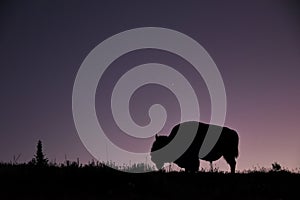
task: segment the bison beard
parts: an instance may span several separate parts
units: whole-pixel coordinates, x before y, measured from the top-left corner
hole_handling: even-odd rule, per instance
[[[179,167],[183,168],[187,171],[192,172],[198,171],[200,163],[198,155],[202,144],[205,137],[207,133],[208,128],[210,127],[222,128],[221,134],[217,142],[211,151],[203,158],[200,159],[211,162],[215,161],[223,157],[230,166],[231,173],[235,173],[236,159],[238,156],[238,147],[239,139],[238,135],[236,131],[225,127],[220,127],[215,125],[211,125],[199,122],[193,121],[184,122],[175,126],[172,130],[169,136],[156,136],[153,144],[151,150],[151,160],[155,163],[157,168],[160,169],[164,163],[168,162],[167,158],[162,159],[159,155],[153,153],[153,152],[162,148],[168,144],[176,135],[180,125],[183,134],[189,134],[188,130],[192,130],[189,128],[198,126],[198,130],[195,137],[193,141],[186,151],[176,160],[174,161]]]

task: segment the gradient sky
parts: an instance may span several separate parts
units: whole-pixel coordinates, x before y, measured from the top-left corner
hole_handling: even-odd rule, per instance
[[[299,5],[294,1],[183,1],[179,3],[172,1],[47,1],[0,1],[0,87],[1,91],[0,108],[0,161],[6,162],[12,160],[14,155],[21,155],[19,162],[28,162],[35,152],[35,147],[38,139],[43,140],[45,152],[50,160],[64,161],[65,157],[74,161],[77,157],[83,162],[90,161],[92,157],[81,142],[75,128],[72,115],[72,89],[76,74],[83,60],[94,47],[107,38],[122,31],[133,28],[150,26],[163,27],[176,30],[186,34],[198,41],[208,52],[217,64],[225,85],[228,105],[225,125],[237,130],[240,136],[240,155],[238,159],[237,170],[249,169],[254,166],[269,167],[275,161],[291,169],[300,167],[300,103],[300,48]],[[106,73],[103,88],[98,88],[96,98],[97,113],[107,116],[107,121],[101,122],[113,135],[119,133],[110,121],[111,114],[107,109],[105,102],[113,83],[123,72],[136,65],[154,61],[167,64],[175,68],[184,67],[183,73],[191,77],[191,83],[196,83],[200,100],[201,120],[209,123],[210,115],[210,106],[209,97],[203,80],[195,75],[187,62],[170,53],[157,50],[145,50],[128,53],[114,62]],[[161,87],[153,85],[140,88],[132,98],[134,108],[130,106],[133,118],[139,124],[147,124],[147,108],[153,103],[160,103],[165,106],[169,117],[161,134],[167,134],[171,127],[179,120],[178,103],[172,94]],[[114,142],[125,148],[137,151],[144,151],[150,148],[153,137],[142,142],[115,135]],[[222,159],[216,164],[222,169],[228,168]]]

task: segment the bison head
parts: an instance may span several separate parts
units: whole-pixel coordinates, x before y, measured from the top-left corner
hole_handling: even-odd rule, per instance
[[[163,166],[166,161],[167,163],[167,160],[163,159],[161,155],[157,152],[154,152],[162,148],[168,144],[169,142],[169,138],[166,136],[161,136],[155,135],[155,140],[153,144],[151,150],[151,154],[150,152],[152,162],[154,162],[157,168],[157,169],[161,169]]]

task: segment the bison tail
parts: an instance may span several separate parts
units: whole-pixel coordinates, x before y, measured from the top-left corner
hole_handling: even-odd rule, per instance
[[[233,154],[236,159],[239,155],[238,144],[239,146],[239,138],[237,133],[235,130],[235,134],[233,135],[235,135],[233,143],[234,143],[233,146],[234,150],[233,148]]]

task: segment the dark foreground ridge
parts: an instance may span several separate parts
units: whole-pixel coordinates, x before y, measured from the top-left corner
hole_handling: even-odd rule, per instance
[[[286,171],[253,172],[232,174],[216,172],[215,173],[205,172],[192,173],[178,172],[153,172],[138,174],[127,173],[113,170],[107,167],[87,166],[79,167],[69,166],[59,167],[55,166],[41,167],[22,164],[18,165],[0,164],[1,195],[0,198],[4,200],[9,199],[71,199],[75,200],[80,199],[179,199],[259,199],[267,200],[270,199],[294,199],[295,196],[299,196],[298,184],[300,179],[300,174]]]

